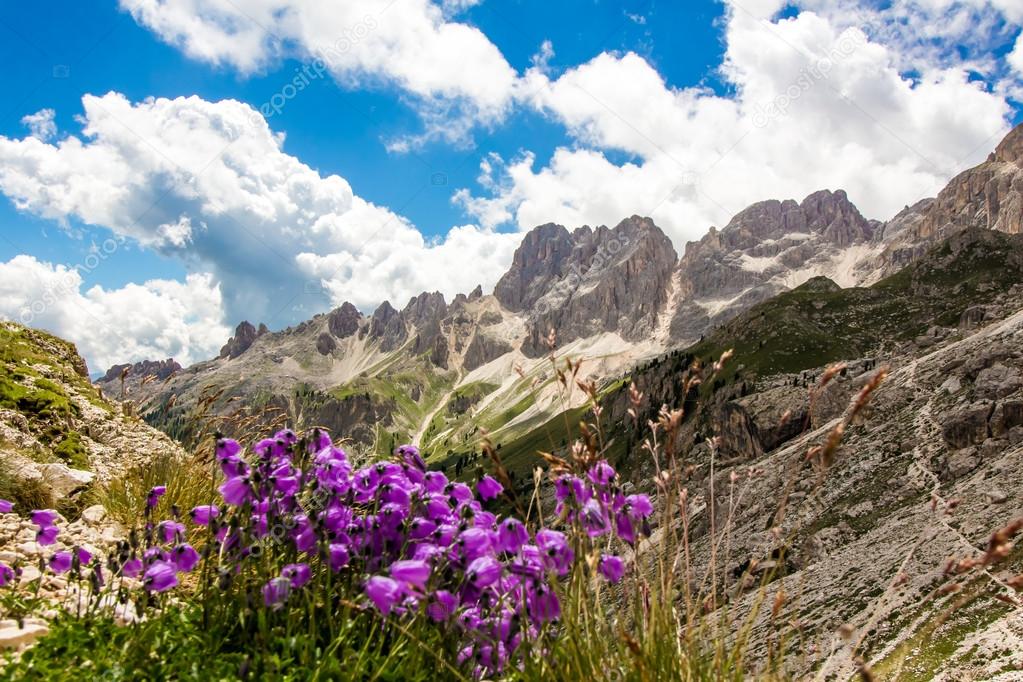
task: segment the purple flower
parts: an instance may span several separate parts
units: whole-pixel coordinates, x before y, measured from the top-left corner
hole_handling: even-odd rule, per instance
[[[482,555],[490,551],[491,543],[491,532],[484,529],[474,527],[466,530],[459,536],[458,544],[461,548],[466,558],[473,559]]]
[[[145,565],[140,559],[134,558],[125,562],[121,571],[124,576],[131,578],[135,578],[141,574]]]
[[[530,616],[536,621],[540,623],[556,620],[560,617],[560,603],[554,591],[545,585],[541,584],[527,594],[527,606]]]
[[[610,525],[608,519],[602,506],[595,499],[591,499],[583,505],[581,512],[580,519],[583,527],[590,537],[599,537],[610,531]]]
[[[484,475],[477,485],[477,490],[481,499],[485,501],[493,499],[501,495],[504,489],[500,483],[489,475]]]
[[[40,528],[42,528],[53,526],[58,517],[58,513],[55,510],[49,509],[43,510],[33,510],[31,513],[31,522]]]
[[[367,596],[381,613],[385,615],[389,614],[395,605],[402,597],[402,591],[398,582],[391,578],[383,576],[373,576],[366,582],[365,591]]]
[[[50,568],[54,573],[61,574],[65,573],[71,569],[73,558],[71,553],[66,551],[62,551],[54,554],[50,559],[48,563]]]
[[[654,511],[653,506],[649,499],[646,495],[637,494],[626,497],[626,509],[631,509],[630,514],[637,518],[645,518],[651,515]]]
[[[291,592],[291,582],[288,578],[282,577],[278,577],[270,580],[262,589],[264,603],[267,607],[278,608],[287,600]]]
[[[543,554],[545,564],[549,569],[553,569],[561,576],[565,576],[570,570],[574,555],[563,533],[546,529],[536,532],[536,542]]]
[[[79,547],[74,549],[79,562],[83,566],[87,566],[92,560],[92,554],[84,548]]]
[[[500,565],[494,558],[487,556],[483,556],[472,561],[467,568],[466,576],[471,584],[478,588],[483,588],[487,587],[500,579],[502,570]]]
[[[421,472],[426,472],[426,465],[418,449],[412,445],[402,445],[397,448],[397,453],[402,460],[404,464]]]
[[[251,498],[252,493],[248,478],[243,476],[236,476],[227,480],[219,489],[224,500],[229,504],[235,506],[241,506]]]
[[[178,585],[178,581],[175,564],[161,560],[153,563],[145,572],[143,580],[143,584],[146,590],[152,592],[164,592]]]
[[[431,573],[431,567],[426,561],[418,560],[404,560],[394,562],[390,568],[390,574],[392,578],[398,581],[409,584],[421,590],[424,589]]]
[[[6,564],[0,563],[0,587],[5,586],[13,580],[15,576],[14,571],[8,566]]]
[[[500,525],[498,529],[498,544],[497,549],[502,552],[515,553],[525,544],[529,541],[528,531],[523,523],[517,519],[509,517],[504,520]]]
[[[152,487],[147,496],[147,506],[150,508],[155,508],[158,504],[161,497],[166,494],[167,488],[163,485]]]
[[[184,534],[185,528],[181,523],[174,521],[167,520],[161,522],[158,526],[158,531],[160,535],[165,543],[173,543],[179,536]]]
[[[458,605],[458,600],[456,596],[450,592],[445,590],[439,590],[434,593],[430,602],[427,606],[427,614],[434,622],[441,622],[446,620],[453,615]]]
[[[11,513],[15,504],[9,501],[4,499],[0,499],[0,513]]]
[[[187,544],[182,544],[175,547],[171,553],[172,559],[178,571],[183,572],[189,572],[193,570],[200,560],[200,555],[193,547]]]
[[[59,533],[59,529],[54,526],[43,526],[37,531],[36,540],[40,545],[46,546],[54,544]]]
[[[427,493],[442,493],[448,484],[448,479],[442,472],[434,471],[429,471],[424,476],[424,488]]]
[[[311,570],[308,564],[302,563],[286,565],[281,572],[281,576],[288,579],[292,588],[298,589],[308,583],[311,578]]]
[[[612,583],[616,583],[620,581],[623,576],[625,571],[625,567],[621,558],[617,556],[604,554],[601,558],[598,565],[598,570],[605,579]]]
[[[329,546],[329,565],[331,570],[336,572],[347,565],[350,560],[350,555],[346,545],[336,543]]]
[[[209,524],[211,519],[217,518],[220,513],[219,508],[214,505],[202,505],[194,508],[190,513],[191,518],[195,524],[205,526]]]
[[[616,474],[615,470],[608,464],[606,460],[601,460],[591,468],[587,474],[591,482],[595,485],[605,487],[613,480]]]
[[[221,460],[238,456],[242,449],[240,445],[236,440],[230,439],[219,439],[216,444],[216,455],[219,461]]]

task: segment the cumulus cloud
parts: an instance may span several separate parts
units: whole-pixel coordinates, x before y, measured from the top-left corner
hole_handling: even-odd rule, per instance
[[[33,114],[24,116],[21,120],[22,124],[28,128],[32,136],[42,141],[48,141],[56,135],[57,130],[55,122],[55,111],[52,109],[43,109]]]
[[[249,0],[243,4],[232,0],[121,0],[121,8],[130,12],[136,21],[191,57],[214,64],[233,66],[245,74],[257,71],[284,57],[321,61],[341,84],[353,87],[381,82],[395,85],[417,101],[427,118],[430,133],[441,134],[446,128],[434,124],[439,111],[449,115],[455,110],[464,118],[489,121],[499,119],[510,105],[517,75],[496,46],[477,28],[450,20],[450,15],[476,4],[481,0],[449,0],[441,5],[425,0],[349,0],[327,4],[319,0]]]
[[[40,261],[31,256],[20,255],[0,265],[0,316],[51,332],[74,341],[93,372],[102,371],[117,363],[171,357],[185,364],[215,355],[231,332],[223,323],[221,291],[209,275],[192,274],[185,281],[153,280],[116,289],[95,286],[82,291],[82,274],[76,269]]]
[[[525,75],[533,106],[566,125],[577,145],[560,148],[545,167],[537,169],[530,153],[503,163],[488,158],[484,173],[490,190],[478,195],[462,190],[456,199],[486,226],[512,219],[522,228],[540,222],[611,223],[633,213],[650,214],[679,244],[700,237],[711,224],[721,225],[749,203],[769,198],[801,197],[820,188],[845,189],[869,216],[884,219],[918,198],[936,193],[957,171],[982,160],[1008,128],[1009,107],[1003,96],[972,80],[964,67],[937,67],[911,78],[900,72],[898,55],[856,27],[842,27],[821,14],[806,10],[786,19],[775,16],[785,2],[766,0],[729,11],[725,35],[727,48],[721,72],[737,94],[724,97],[701,87],[672,88],[647,61],[635,54],[604,54],[553,79],[535,68]],[[627,162],[612,162],[608,150],[628,155]]]
[[[347,299],[366,309],[388,298],[398,306],[423,290],[439,290],[449,295],[494,283],[514,251],[516,237],[470,226],[456,228],[443,240],[429,241],[403,217],[354,195],[349,182],[337,175],[324,176],[283,151],[283,136],[273,132],[251,107],[236,101],[209,102],[197,97],[131,102],[118,93],[83,97],[83,134],[50,144],[33,137],[14,139],[0,137],[0,189],[21,210],[68,224],[76,220],[102,227],[212,274],[223,285],[225,313],[230,321],[244,318],[276,325],[299,321]]]
[[[1018,75],[1023,79],[1023,33],[1021,33],[1016,41],[1014,49],[1009,55],[1007,59],[1009,63]]]

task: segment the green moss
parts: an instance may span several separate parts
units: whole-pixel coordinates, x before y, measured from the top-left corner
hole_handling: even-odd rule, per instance
[[[80,433],[73,431],[69,431],[64,437],[53,449],[54,454],[72,468],[88,470],[89,466],[88,452],[81,440]]]

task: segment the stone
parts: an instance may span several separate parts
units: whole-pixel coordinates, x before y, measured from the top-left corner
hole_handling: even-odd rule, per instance
[[[997,404],[991,416],[990,423],[992,435],[997,436],[1003,436],[1017,426],[1023,426],[1023,399],[1011,399],[1001,401]]]
[[[96,476],[92,472],[70,468],[61,463],[39,465],[44,479],[50,487],[55,497],[60,498],[66,497],[79,490],[86,487],[93,482]]]
[[[1018,445],[1023,442],[1023,426],[1016,426],[1009,430],[1008,435],[1008,440],[1011,445]]]
[[[976,379],[974,388],[977,397],[984,399],[997,399],[1010,395],[1023,387],[1023,376],[1016,368],[1007,366],[1002,363],[998,363],[980,371]]]
[[[108,513],[103,505],[98,504],[85,508],[80,515],[80,520],[90,526],[98,526],[107,518]]]
[[[962,381],[958,376],[952,375],[940,386],[940,389],[952,394],[958,393],[962,387]]]
[[[49,629],[46,625],[26,623],[23,628],[13,627],[6,627],[0,630],[0,648],[9,649],[20,649],[33,643],[38,639],[48,634]]]
[[[939,421],[942,425],[942,436],[950,448],[959,449],[982,443],[989,437],[989,429],[988,420],[994,409],[994,404],[990,402],[980,402],[972,404],[960,409],[954,409],[942,415]]]
[[[988,438],[981,445],[979,449],[979,454],[982,459],[990,459],[995,457],[1005,451],[1009,444],[1007,440]]]
[[[20,584],[25,585],[34,582],[40,578],[42,574],[38,568],[34,565],[26,565],[21,568],[22,572],[20,578]]]
[[[956,451],[947,458],[946,465],[948,475],[953,479],[958,479],[973,471],[979,466],[980,462],[976,448],[971,447]]]
[[[477,330],[465,352],[463,359],[463,366],[468,371],[472,371],[511,351],[512,347],[508,344],[500,340],[493,338]]]
[[[334,338],[331,334],[324,332],[318,336],[316,343],[316,348],[319,353],[326,356],[331,354],[337,350],[337,344]]]

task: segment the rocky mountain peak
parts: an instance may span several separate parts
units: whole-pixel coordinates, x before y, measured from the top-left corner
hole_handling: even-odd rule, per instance
[[[560,276],[565,260],[569,258],[575,245],[575,240],[565,227],[551,223],[539,226],[528,232],[515,252],[511,266],[495,287],[494,294],[502,305],[515,312],[530,308],[547,290],[550,284]]]
[[[146,377],[153,377],[160,382],[182,369],[181,365],[171,358],[161,361],[152,361],[146,360],[131,364],[121,364],[112,366],[98,382],[103,383],[118,380],[127,369],[127,375],[135,379],[142,379]]]
[[[544,341],[550,329],[555,329],[559,340],[564,342],[602,332],[617,332],[627,339],[639,339],[649,334],[667,301],[668,282],[678,257],[669,238],[648,218],[633,216],[613,227],[580,228],[569,234],[565,228],[544,226],[533,231],[534,236],[547,234],[548,242],[532,242],[526,254],[550,253],[550,260],[536,263],[531,269],[512,270],[498,285],[494,295],[514,303],[528,303],[531,318],[529,337],[523,344],[523,351],[529,355],[544,352]]]
[[[342,339],[354,335],[359,329],[362,319],[362,315],[356,307],[351,303],[346,301],[338,308],[329,313],[328,318],[328,326],[330,333],[334,336]]]
[[[407,337],[407,330],[401,315],[388,301],[384,301],[374,312],[370,318],[369,331],[370,338],[380,340],[382,350],[389,352],[399,347]]]
[[[220,350],[219,358],[235,359],[249,349],[256,340],[268,332],[268,330],[265,324],[260,324],[258,329],[247,321],[243,321],[237,327],[234,335]]]
[[[805,217],[807,227],[812,232],[822,234],[828,242],[841,247],[864,241],[869,241],[873,235],[873,226],[860,212],[849,199],[846,192],[842,189],[833,192],[826,190],[816,192],[806,197],[799,207]]]
[[[998,162],[1011,163],[1018,165],[1023,165],[1023,124],[1020,124],[1011,131],[996,148],[993,160]]]

